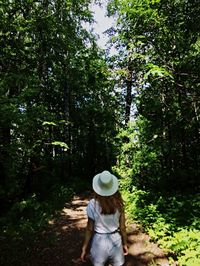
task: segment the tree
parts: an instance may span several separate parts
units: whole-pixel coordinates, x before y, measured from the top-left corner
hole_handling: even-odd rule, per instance
[[[138,129],[141,133],[139,138],[140,148],[135,154],[142,166],[133,172],[139,186],[145,180],[146,187],[164,187],[167,183],[171,189],[181,189],[193,188],[194,185],[199,187],[199,156],[197,155],[199,150],[199,134],[197,132],[199,112],[196,108],[199,97],[198,93],[199,79],[197,73],[199,69],[199,38],[199,16],[200,10],[197,1],[177,1],[173,2],[169,1],[128,1],[110,1],[108,6],[110,14],[117,14],[118,18],[118,22],[114,37],[115,45],[119,50],[120,57],[125,59],[127,65],[127,54],[131,61],[134,69],[135,89],[136,94],[134,98],[137,111]],[[149,157],[152,151],[156,159],[153,163]],[[143,154],[138,157],[139,153]]]
[[[45,1],[26,0],[22,2],[10,1],[3,1],[1,7],[1,24],[2,28],[1,43],[2,48],[1,113],[1,127],[2,131],[1,144],[2,155],[1,162],[3,176],[1,192],[1,198],[11,201],[28,193],[37,192],[41,195],[50,192],[53,185],[61,180],[65,181],[77,175],[88,177],[104,167],[110,168],[115,155],[112,139],[116,134],[117,113],[115,96],[113,92],[113,85],[104,55],[97,47],[95,37],[81,26],[83,21],[92,22],[92,15],[89,6],[91,1],[83,0],[78,2],[66,0]]]

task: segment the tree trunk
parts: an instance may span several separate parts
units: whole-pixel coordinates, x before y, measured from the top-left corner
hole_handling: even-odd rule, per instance
[[[132,69],[130,65],[130,64],[129,62],[128,70],[128,74],[126,82],[126,90],[125,107],[125,124],[127,125],[130,120],[131,111],[132,95],[132,81],[133,73]]]
[[[67,123],[66,127],[65,125],[64,141],[68,146],[69,148],[67,152],[67,161],[64,163],[63,168],[63,176],[65,180],[71,176],[72,165],[71,160],[71,128],[70,123],[68,123],[70,120],[70,89],[67,81],[65,78],[64,85],[64,116]]]
[[[10,128],[8,127],[4,127],[6,128],[1,128],[0,145],[0,146],[4,147],[0,154],[0,164],[1,174],[0,183],[4,185],[7,179],[7,170],[8,165],[5,163],[10,161],[9,151],[8,153],[8,148],[10,144],[11,140],[11,135]]]

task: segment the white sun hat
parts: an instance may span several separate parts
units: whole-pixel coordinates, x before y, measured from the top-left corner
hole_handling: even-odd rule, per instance
[[[118,179],[108,171],[103,171],[103,172],[94,176],[93,181],[93,189],[98,195],[105,196],[110,196],[116,193],[118,189]]]

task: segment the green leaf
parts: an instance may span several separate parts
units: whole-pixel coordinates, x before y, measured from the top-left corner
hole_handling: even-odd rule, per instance
[[[50,144],[58,146],[63,147],[66,149],[69,149],[69,146],[64,142],[58,141],[54,141]]]
[[[150,63],[146,65],[148,66],[147,67],[151,68],[150,69],[144,76],[145,79],[147,79],[150,75],[155,76],[162,77],[160,78],[165,77],[169,77],[173,79],[173,77],[171,73],[164,68],[162,67],[160,67],[151,63]]]
[[[57,126],[56,123],[47,121],[45,121],[41,124],[44,125],[48,125]]]

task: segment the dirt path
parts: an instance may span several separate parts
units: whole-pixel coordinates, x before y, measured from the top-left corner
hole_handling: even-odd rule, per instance
[[[36,246],[34,250],[27,266],[41,266],[46,265],[51,266],[91,266],[91,262],[81,263],[79,258],[81,249],[81,245],[84,238],[84,229],[86,225],[86,208],[88,200],[87,198],[79,196],[74,198],[72,202],[66,205],[58,217],[51,221],[50,222],[49,230],[43,234],[43,241],[40,241]],[[149,241],[149,237],[145,234],[141,232],[135,224],[128,226],[129,255],[126,258],[126,266],[165,266],[169,265],[164,253],[154,244]]]

